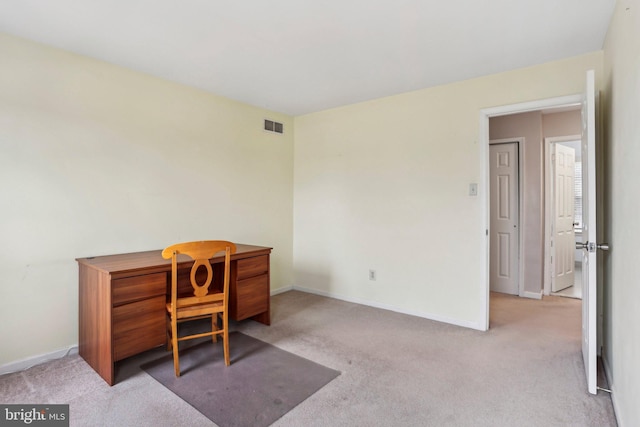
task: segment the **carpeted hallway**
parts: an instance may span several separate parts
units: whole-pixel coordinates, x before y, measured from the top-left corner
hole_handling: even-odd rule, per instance
[[[272,325],[268,327],[251,321],[233,324],[234,329],[341,372],[339,376],[277,421],[275,426],[616,426],[610,395],[601,391],[595,396],[587,394],[580,348],[580,300],[548,296],[541,301],[491,294],[491,329],[486,333],[378,309],[295,291],[272,297]],[[116,386],[110,387],[75,354],[16,373],[0,376],[0,401],[4,403],[69,403],[72,426],[211,426],[212,422],[161,385],[138,367],[165,354],[162,348],[119,362]]]

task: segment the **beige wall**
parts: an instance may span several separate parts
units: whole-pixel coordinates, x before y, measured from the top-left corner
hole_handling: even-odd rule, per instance
[[[640,231],[638,216],[640,209],[640,188],[638,181],[640,165],[640,6],[636,0],[618,0],[604,48],[605,80],[605,100],[604,104],[605,140],[605,233],[603,240],[611,243],[611,251],[605,254],[604,342],[603,357],[609,373],[614,405],[620,427],[640,426],[640,331],[640,264],[638,260],[638,238]]]
[[[78,328],[77,257],[148,250],[191,239],[223,239],[273,247],[271,290],[292,285],[292,221],[293,119],[284,116],[72,54],[0,34],[0,219],[3,250],[0,259],[1,340],[0,365],[76,345]],[[265,116],[284,122],[286,133],[282,136],[261,131]]]
[[[542,118],[543,138],[576,135],[581,135],[582,127],[581,109],[557,113],[543,114]]]
[[[427,89],[311,114],[295,118],[294,229],[294,265],[296,286],[322,294],[383,307],[480,329],[484,328],[486,308],[483,304],[486,287],[486,242],[484,216],[486,189],[481,186],[477,197],[468,196],[469,184],[483,182],[482,148],[478,145],[480,111],[485,108],[582,93],[587,69],[594,69],[599,77],[602,71],[602,52],[591,54],[524,69]],[[377,281],[368,280],[368,269],[376,269]]]

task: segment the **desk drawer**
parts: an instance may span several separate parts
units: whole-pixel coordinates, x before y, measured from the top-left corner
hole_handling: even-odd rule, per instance
[[[264,255],[262,256],[253,257],[249,258],[241,259],[237,261],[237,280],[240,280],[256,276],[267,273],[269,270],[269,255]]]
[[[166,295],[167,289],[166,280],[167,282],[167,273],[155,273],[153,274],[136,276],[113,280],[112,302],[114,306],[125,303],[155,296]]]
[[[156,347],[166,343],[166,299],[164,295],[118,306],[113,308],[113,326],[114,360],[119,360]]]
[[[236,284],[236,295],[235,302],[236,306],[231,308],[232,316],[237,320],[241,320],[268,311],[269,307],[269,275],[262,275],[243,280],[239,280]]]

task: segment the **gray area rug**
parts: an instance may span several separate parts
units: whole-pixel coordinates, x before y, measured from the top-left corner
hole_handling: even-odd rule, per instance
[[[269,344],[238,332],[232,332],[230,336],[230,347],[231,365],[227,367],[224,363],[221,340],[214,345],[210,339],[180,350],[181,377],[176,378],[174,374],[172,354],[142,365],[143,369],[159,382],[221,427],[240,426],[268,426],[338,376],[340,372],[326,367],[278,348]]]

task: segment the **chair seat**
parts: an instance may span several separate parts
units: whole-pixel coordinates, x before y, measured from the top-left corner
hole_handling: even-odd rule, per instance
[[[176,311],[177,319],[217,313],[224,311],[224,306],[222,302],[218,301],[204,304],[193,305],[178,307]],[[169,314],[171,313],[172,305],[170,302],[166,304],[166,309]]]

